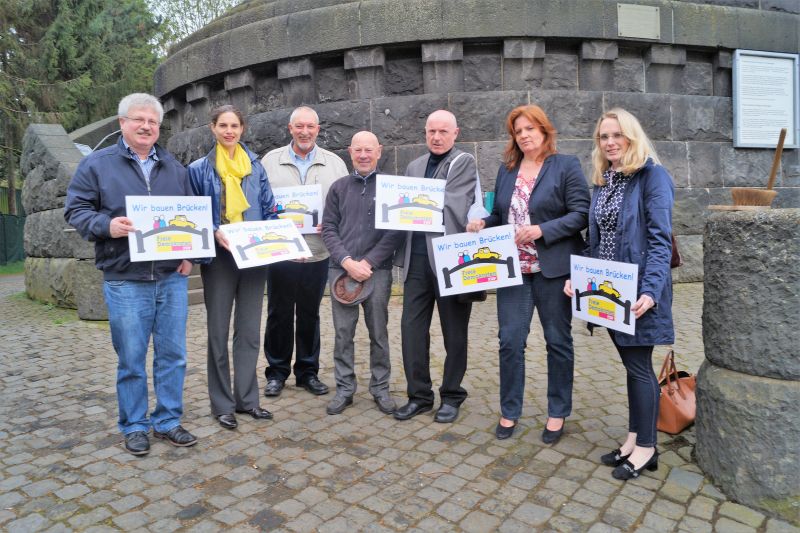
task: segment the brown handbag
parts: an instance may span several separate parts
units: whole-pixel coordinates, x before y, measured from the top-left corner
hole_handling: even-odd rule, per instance
[[[679,267],[683,265],[683,260],[678,247],[677,241],[673,233],[671,237],[672,247],[672,251],[670,265],[671,268],[675,268]]]
[[[661,392],[657,425],[657,430],[671,434],[678,434],[694,422],[696,411],[695,389],[697,377],[685,371],[677,371],[674,360],[674,351],[670,349],[666,356],[659,375],[659,381]]]

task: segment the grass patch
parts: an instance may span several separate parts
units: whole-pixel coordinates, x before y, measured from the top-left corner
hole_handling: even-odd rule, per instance
[[[8,263],[4,265],[0,265],[0,275],[7,275],[20,274],[24,273],[24,261],[17,261],[19,262]]]

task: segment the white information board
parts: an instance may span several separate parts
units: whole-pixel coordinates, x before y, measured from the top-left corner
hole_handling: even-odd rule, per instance
[[[312,255],[305,241],[292,220],[282,219],[264,221],[252,221],[221,225],[219,229],[223,232],[228,240],[230,250],[239,269],[266,265],[287,260],[311,257]]]
[[[575,293],[573,300],[573,316],[588,322],[629,334],[635,334],[635,317],[630,307],[637,301],[637,288],[638,266],[634,264],[624,263],[571,255],[570,260],[571,283]]]
[[[435,266],[440,295],[445,296],[478,291],[522,284],[517,246],[514,242],[514,229],[512,225],[505,225],[483,230],[478,233],[463,233],[444,236],[432,239]]]
[[[279,218],[292,220],[301,234],[309,234],[316,233],[316,226],[321,222],[323,209],[322,190],[320,183],[314,185],[273,188],[273,193],[275,197],[276,204],[275,208]]]
[[[784,148],[797,148],[800,135],[800,90],[798,77],[800,73],[798,66],[800,55],[746,50],[736,50],[734,55],[733,70],[734,147],[776,148],[781,128],[788,129]]]
[[[210,197],[165,196],[126,196],[126,216],[132,220],[135,230],[128,235],[131,262],[211,257],[215,256],[211,202]]]
[[[376,194],[375,227],[379,229],[432,232],[444,232],[443,212],[445,184],[445,180],[400,176],[383,175],[379,173],[376,177]]]

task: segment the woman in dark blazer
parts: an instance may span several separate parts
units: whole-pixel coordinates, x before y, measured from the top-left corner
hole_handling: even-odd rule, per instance
[[[594,139],[592,180],[595,185],[589,215],[589,255],[595,258],[638,264],[638,298],[631,308],[636,318],[635,335],[609,330],[610,335],[626,369],[629,406],[629,433],[624,443],[617,449],[601,457],[603,464],[616,467],[612,473],[613,477],[624,480],[637,477],[643,469],[656,470],[658,466],[656,424],[658,415],[660,388],[652,367],[652,354],[655,344],[671,344],[675,339],[671,312],[672,286],[670,266],[671,252],[671,221],[674,190],[672,177],[660,164],[651,143],[636,118],[624,109],[612,109],[601,116],[596,125]],[[568,280],[563,291],[571,298],[575,295]]]
[[[260,346],[260,328],[266,272],[266,267],[238,268],[230,250],[228,240],[219,228],[221,224],[272,219],[275,201],[267,175],[257,156],[240,141],[245,125],[243,114],[232,105],[224,105],[212,110],[210,127],[216,141],[210,153],[188,165],[188,173],[195,196],[210,196],[217,257],[201,265],[201,275],[204,287],[204,299],[207,312],[208,345],[207,364],[209,393],[212,413],[223,428],[235,429],[238,425],[234,412],[247,414],[256,419],[271,419],[273,414],[259,406],[259,393],[256,370]],[[231,314],[234,314],[233,355],[233,388],[231,382],[228,343]]]
[[[580,231],[586,227],[589,204],[588,186],[577,157],[556,154],[556,130],[540,107],[529,105],[515,108],[507,117],[506,124],[510,137],[505,153],[505,161],[498,171],[495,187],[495,202],[491,216],[469,222],[468,231],[479,231],[486,227],[514,224],[523,280],[522,285],[497,289],[497,302],[500,345],[499,349],[501,418],[495,430],[498,440],[511,437],[521,414],[525,379],[525,348],[534,309],[537,307],[546,342],[548,373],[548,419],[541,439],[548,444],[556,443],[562,434],[566,417],[571,413],[574,357],[571,330],[570,300],[561,292],[569,275],[570,254],[580,254],[585,246]]]

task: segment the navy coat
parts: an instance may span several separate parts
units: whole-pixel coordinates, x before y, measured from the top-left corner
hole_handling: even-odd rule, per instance
[[[646,346],[674,343],[674,332],[671,309],[672,301],[672,283],[670,265],[672,228],[671,223],[674,189],[672,178],[665,168],[648,159],[647,163],[633,175],[626,186],[616,231],[616,256],[619,261],[638,265],[638,295],[649,294],[653,299],[656,305],[636,320],[636,331],[634,336],[614,331],[615,339],[620,346]],[[600,187],[595,186],[589,216],[589,255],[595,258],[599,256],[600,235],[595,215],[595,207]]]
[[[540,226],[542,237],[534,241],[537,251],[542,275],[548,279],[569,275],[570,254],[582,255],[585,244],[580,232],[587,227],[587,220],[590,198],[587,182],[577,158],[569,155],[553,154],[545,159],[531,194],[529,202],[529,213],[531,224]],[[519,165],[510,171],[502,164],[495,182],[495,201],[491,215],[484,219],[486,227],[490,227],[507,224],[511,199],[519,169]]]

